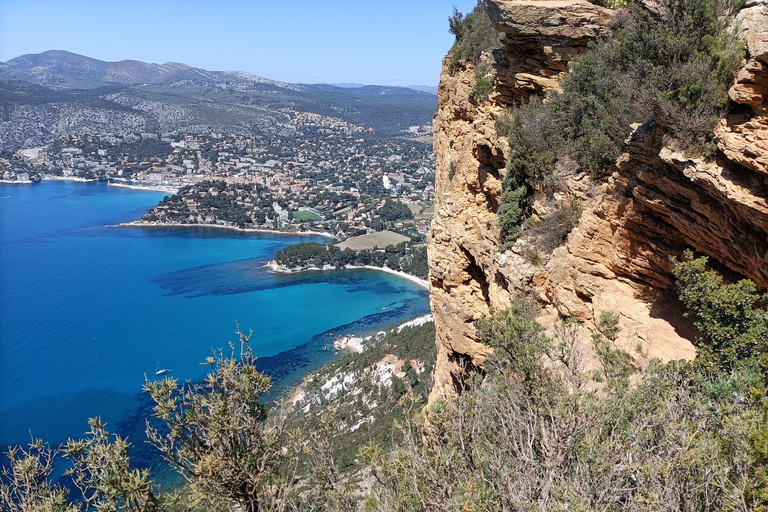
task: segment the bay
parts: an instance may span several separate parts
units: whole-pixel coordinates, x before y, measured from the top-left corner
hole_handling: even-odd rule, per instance
[[[370,270],[350,270],[280,275],[263,268],[274,252],[289,244],[308,241],[328,242],[322,237],[247,233],[201,228],[159,228],[117,227],[119,223],[137,219],[164,196],[160,193],[110,187],[103,183],[44,182],[30,186],[0,185],[0,445],[28,442],[31,434],[54,443],[83,435],[88,417],[101,416],[114,431],[128,431],[135,436],[146,413],[146,397],[139,392],[146,376],[153,379],[158,367],[172,369],[171,375],[181,381],[202,379],[207,368],[198,364],[216,348],[226,348],[235,338],[236,321],[244,331],[253,330],[252,345],[259,358],[260,368],[285,385],[334,357],[332,350],[323,350],[336,334],[373,332],[429,311],[428,291],[401,277]]]

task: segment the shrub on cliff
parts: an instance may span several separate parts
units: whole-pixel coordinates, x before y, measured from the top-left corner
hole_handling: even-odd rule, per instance
[[[451,57],[449,68],[450,73],[453,74],[467,63],[475,65],[479,64],[481,55],[485,52],[489,52],[499,45],[500,33],[496,31],[491,20],[484,7],[484,1],[480,0],[471,13],[463,15],[454,7],[453,15],[449,19],[449,32],[455,35],[456,39],[449,53]]]
[[[566,204],[559,209],[545,216],[529,230],[529,241],[546,253],[550,253],[564,242],[571,231],[579,222],[581,215],[581,208],[579,204],[576,200],[572,200],[570,204]]]
[[[546,175],[551,175],[559,155],[572,155],[581,167],[597,179],[611,172],[632,123],[658,122],[681,149],[696,155],[709,155],[716,149],[710,131],[729,107],[727,91],[743,57],[743,44],[735,39],[729,28],[734,9],[733,0],[664,0],[658,12],[650,12],[641,5],[630,2],[629,13],[617,12],[612,25],[613,35],[592,45],[591,51],[572,60],[572,70],[562,82],[562,91],[553,91],[545,103],[532,100],[530,104],[513,109],[510,116],[521,120],[506,126],[512,155],[504,185],[504,191],[517,191],[524,183],[530,193],[536,189]],[[511,223],[500,216],[503,244],[509,245],[522,232],[520,228],[504,228]],[[528,200],[517,196],[507,195],[521,203]],[[525,210],[525,205],[519,204],[512,209]]]
[[[163,458],[186,479],[197,501],[217,510],[235,508],[249,512],[274,509],[284,498],[281,492],[287,488],[286,477],[281,470],[283,461],[292,456],[287,434],[281,424],[267,425],[268,408],[262,402],[263,395],[271,388],[271,378],[255,370],[256,359],[249,345],[251,334],[243,334],[238,327],[240,347],[230,344],[231,353],[228,357],[220,350],[205,361],[212,369],[202,383],[195,383],[179,386],[175,379],[167,378],[154,382],[146,382],[144,388],[155,402],[154,415],[168,428],[160,430],[148,422],[146,431],[149,443],[160,451]]]
[[[62,447],[52,448],[41,440],[35,439],[26,447],[10,446],[5,454],[8,463],[0,469],[0,509],[9,512],[46,511],[61,512],[99,511],[154,512],[161,510],[159,488],[149,477],[149,471],[132,468],[128,452],[131,444],[118,435],[110,435],[100,418],[92,418],[88,421],[90,428],[86,438],[76,440],[71,439]],[[55,484],[50,477],[60,471],[62,462],[57,460],[61,454],[72,463],[64,472],[64,476],[69,479],[69,486],[61,485],[65,478],[58,478]]]
[[[491,316],[480,329],[481,337],[498,348],[486,365],[486,374],[452,403],[438,402],[430,412],[426,442],[422,442],[420,424],[412,418],[404,421],[390,453],[372,445],[361,451],[376,482],[367,510],[624,510],[628,511],[727,510],[763,510],[768,503],[766,468],[768,453],[761,400],[752,393],[760,378],[751,367],[725,374],[700,373],[687,363],[651,363],[638,377],[635,385],[606,386],[599,394],[577,385],[568,390],[557,374],[560,349],[568,342],[553,343],[544,338],[530,311],[518,304],[511,312]],[[610,326],[605,324],[602,344],[610,341]]]
[[[768,293],[759,298],[754,283],[745,279],[734,283],[724,284],[721,276],[706,267],[708,261],[706,257],[694,258],[692,251],[686,251],[682,260],[672,259],[680,298],[690,314],[696,318],[695,325],[703,335],[695,340],[697,350],[697,360],[704,364],[719,369],[730,370],[745,362],[754,361],[768,376]]]
[[[547,107],[534,97],[528,105],[523,105],[514,110],[514,116],[502,127],[511,147],[514,148],[502,184],[502,195],[498,215],[501,234],[501,250],[509,248],[524,232],[521,224],[529,214],[529,196],[537,186],[553,173],[552,167],[556,161],[560,143],[558,139],[558,128],[553,124],[555,117],[546,115]]]
[[[489,96],[493,89],[493,77],[491,74],[490,68],[484,64],[479,64],[475,70],[475,84],[472,91],[472,97],[476,99],[479,102],[484,102],[488,100]]]

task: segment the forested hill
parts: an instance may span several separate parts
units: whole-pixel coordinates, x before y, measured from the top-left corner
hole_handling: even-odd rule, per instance
[[[28,55],[0,64],[0,145],[8,151],[48,143],[55,139],[83,132],[93,135],[121,135],[139,132],[156,132],[224,133],[263,136],[291,136],[300,131],[290,122],[297,112],[310,113],[338,119],[366,128],[366,136],[393,136],[415,126],[429,125],[437,103],[435,95],[403,87],[371,86],[348,88],[329,85],[299,85],[275,81],[240,72],[211,72],[179,64],[156,65],[132,61],[108,63],[65,52],[48,52],[38,55]]]
[[[309,242],[289,245],[275,253],[274,263],[285,270],[301,270],[311,268],[322,268],[327,265],[341,269],[347,265],[385,267],[424,279],[428,278],[427,255],[427,249],[425,245],[415,246],[408,246],[403,242],[396,246],[390,245],[382,249],[354,251],[348,248],[341,250],[338,246],[320,244],[316,242]]]

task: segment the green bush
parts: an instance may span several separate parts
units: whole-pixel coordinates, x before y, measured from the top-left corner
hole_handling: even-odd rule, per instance
[[[457,40],[463,36],[464,30],[464,15],[458,9],[454,4],[452,15],[448,18],[449,24],[449,32],[455,36]]]
[[[629,13],[617,12],[612,25],[613,35],[592,45],[590,51],[572,60],[572,71],[563,79],[561,92],[551,92],[546,104],[534,99],[527,105],[514,108],[510,113],[513,122],[505,121],[498,125],[507,135],[513,153],[507,169],[513,176],[505,185],[505,190],[516,191],[524,185],[531,193],[547,175],[551,176],[557,159],[566,154],[573,157],[581,167],[597,179],[609,174],[621,152],[631,124],[655,122],[664,127],[682,149],[695,156],[710,156],[716,149],[711,132],[717,121],[729,108],[728,89],[743,58],[743,44],[735,39],[728,27],[735,9],[734,0],[663,0],[660,15],[646,11],[641,4],[629,3]],[[510,208],[499,208],[502,230],[502,245],[508,245],[521,231],[510,224],[510,217],[501,218]],[[507,194],[508,198],[519,202],[528,200],[516,194]],[[522,209],[519,203],[513,210]]]
[[[488,66],[480,63],[475,70],[475,84],[471,94],[475,100],[481,103],[487,101],[493,89],[493,78],[490,74],[490,70]]]
[[[463,15],[454,7],[453,15],[449,19],[449,32],[456,36],[455,42],[450,51],[451,58],[448,71],[453,74],[468,63],[475,65],[479,64],[481,55],[485,52],[489,52],[498,46],[500,39],[500,33],[496,31],[484,7],[484,2],[480,0],[471,13]]]
[[[529,104],[516,109],[511,121],[504,119],[498,125],[509,132],[507,136],[513,152],[502,182],[502,195],[498,212],[502,250],[506,250],[525,233],[521,225],[530,212],[529,196],[535,186],[542,183],[546,176],[551,175],[553,166],[557,157],[557,128],[552,124],[553,118],[545,115],[539,115],[549,108],[534,98]]]
[[[501,372],[507,372],[526,383],[526,387],[531,390],[543,380],[549,380],[549,372],[544,369],[542,354],[550,352],[551,340],[544,335],[544,329],[535,318],[534,304],[524,300],[518,300],[513,303],[511,310],[504,310],[477,321],[477,336],[480,341],[493,347],[495,351],[494,357],[490,361],[490,366]]]
[[[527,215],[530,209],[527,196],[528,194],[526,186],[522,185],[514,189],[506,184],[507,180],[505,175],[504,186],[502,193],[502,202],[497,212],[500,229],[500,248],[502,251],[510,248],[518,238],[524,235],[524,230],[520,224],[522,219]]]
[[[693,258],[692,251],[686,251],[682,260],[672,259],[680,298],[690,314],[696,317],[695,325],[703,335],[696,339],[697,359],[704,364],[729,370],[746,361],[756,362],[768,375],[768,293],[760,301],[754,283],[745,279],[734,283],[724,284],[721,276],[706,268],[707,257]]]

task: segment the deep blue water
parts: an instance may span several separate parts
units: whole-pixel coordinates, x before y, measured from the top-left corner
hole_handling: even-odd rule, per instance
[[[262,268],[275,251],[291,243],[326,240],[318,237],[249,234],[197,228],[155,228],[115,227],[117,223],[134,220],[159,201],[164,194],[123,189],[96,183],[44,182],[33,186],[0,185],[0,445],[27,442],[31,433],[54,443],[85,433],[87,417],[101,415],[113,430],[136,436],[143,426],[147,403],[140,390],[145,376],[154,377],[157,367],[170,368],[174,377],[182,381],[202,379],[207,368],[198,364],[214,349],[235,341],[236,320],[244,330],[253,329],[252,343],[262,369],[284,382],[295,379],[333,357],[332,351],[321,350],[334,334],[371,332],[429,311],[427,292],[409,281],[382,272],[358,270],[279,275]]]

